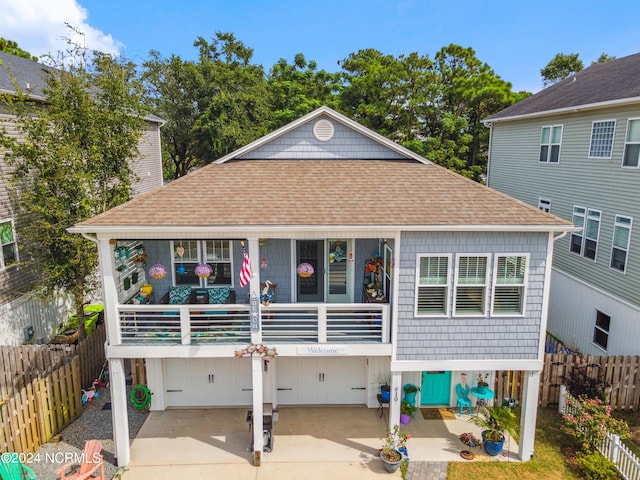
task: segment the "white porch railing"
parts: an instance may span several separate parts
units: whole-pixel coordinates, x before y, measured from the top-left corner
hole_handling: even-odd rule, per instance
[[[249,306],[241,304],[191,305],[118,305],[118,322],[121,344],[178,344],[247,343],[250,339]],[[262,308],[261,323],[263,340],[271,342],[303,342],[326,343],[350,342],[363,343],[389,343],[390,337],[389,304],[272,304]]]
[[[601,454],[607,458],[614,464],[625,480],[640,480],[640,461],[630,449],[623,443],[618,435],[607,432],[601,444],[597,444],[596,447]],[[572,408],[571,404],[566,401],[566,396],[570,395],[564,386],[561,389],[559,408],[561,414],[569,413],[579,418],[581,414],[579,409]]]

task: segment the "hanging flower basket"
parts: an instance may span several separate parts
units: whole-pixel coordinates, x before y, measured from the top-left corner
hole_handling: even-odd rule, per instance
[[[167,274],[167,269],[164,265],[160,264],[153,264],[149,269],[149,275],[153,278],[157,279],[161,279],[165,277]]]
[[[212,267],[205,263],[201,263],[203,264],[199,264],[195,267],[194,272],[198,277],[203,279],[207,278],[211,275],[212,271]]]
[[[304,262],[304,263],[299,264],[296,271],[300,278],[307,278],[314,274],[314,269],[312,265],[308,263]]]

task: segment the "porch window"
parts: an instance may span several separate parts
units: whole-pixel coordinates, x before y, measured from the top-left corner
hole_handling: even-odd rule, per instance
[[[448,296],[449,274],[450,256],[418,256],[418,263],[419,267],[417,273],[416,316],[439,315],[447,315],[448,311]]]
[[[520,314],[524,314],[524,306],[527,264],[527,255],[518,256],[514,255],[512,256],[499,256],[496,258],[493,306],[493,314],[497,315]]]
[[[486,311],[487,261],[487,256],[458,256],[457,267],[455,293],[455,315],[484,315]]]
[[[14,230],[13,221],[9,220],[7,221],[0,222],[0,242],[2,249],[0,256],[0,269],[3,269],[16,263],[18,259],[17,250],[17,244]]]
[[[232,257],[231,242],[227,240],[208,240],[203,241],[189,240],[185,241],[172,241],[174,285],[185,285],[202,287],[211,286],[232,286]],[[212,267],[213,273],[206,279],[200,279],[195,273],[195,267],[200,263],[207,263]]]

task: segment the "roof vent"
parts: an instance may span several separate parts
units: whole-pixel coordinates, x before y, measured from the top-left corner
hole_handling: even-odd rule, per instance
[[[332,123],[327,120],[323,119],[317,121],[314,125],[313,129],[313,133],[316,139],[320,141],[328,141],[333,137],[334,133],[334,128]]]

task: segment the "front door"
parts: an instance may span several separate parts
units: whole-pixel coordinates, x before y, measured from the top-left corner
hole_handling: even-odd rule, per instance
[[[352,303],[352,287],[353,269],[354,262],[352,257],[351,240],[329,240],[328,245],[327,286],[327,303]]]
[[[451,377],[451,371],[426,371],[422,373],[421,396],[421,405],[426,406],[444,405],[448,406],[450,403]]]
[[[297,240],[296,245],[296,284],[297,302],[302,302],[319,303],[324,302],[324,240]],[[306,272],[310,271],[304,265],[302,270],[302,276],[297,273],[298,269],[303,264],[309,264],[314,272],[309,275]]]

